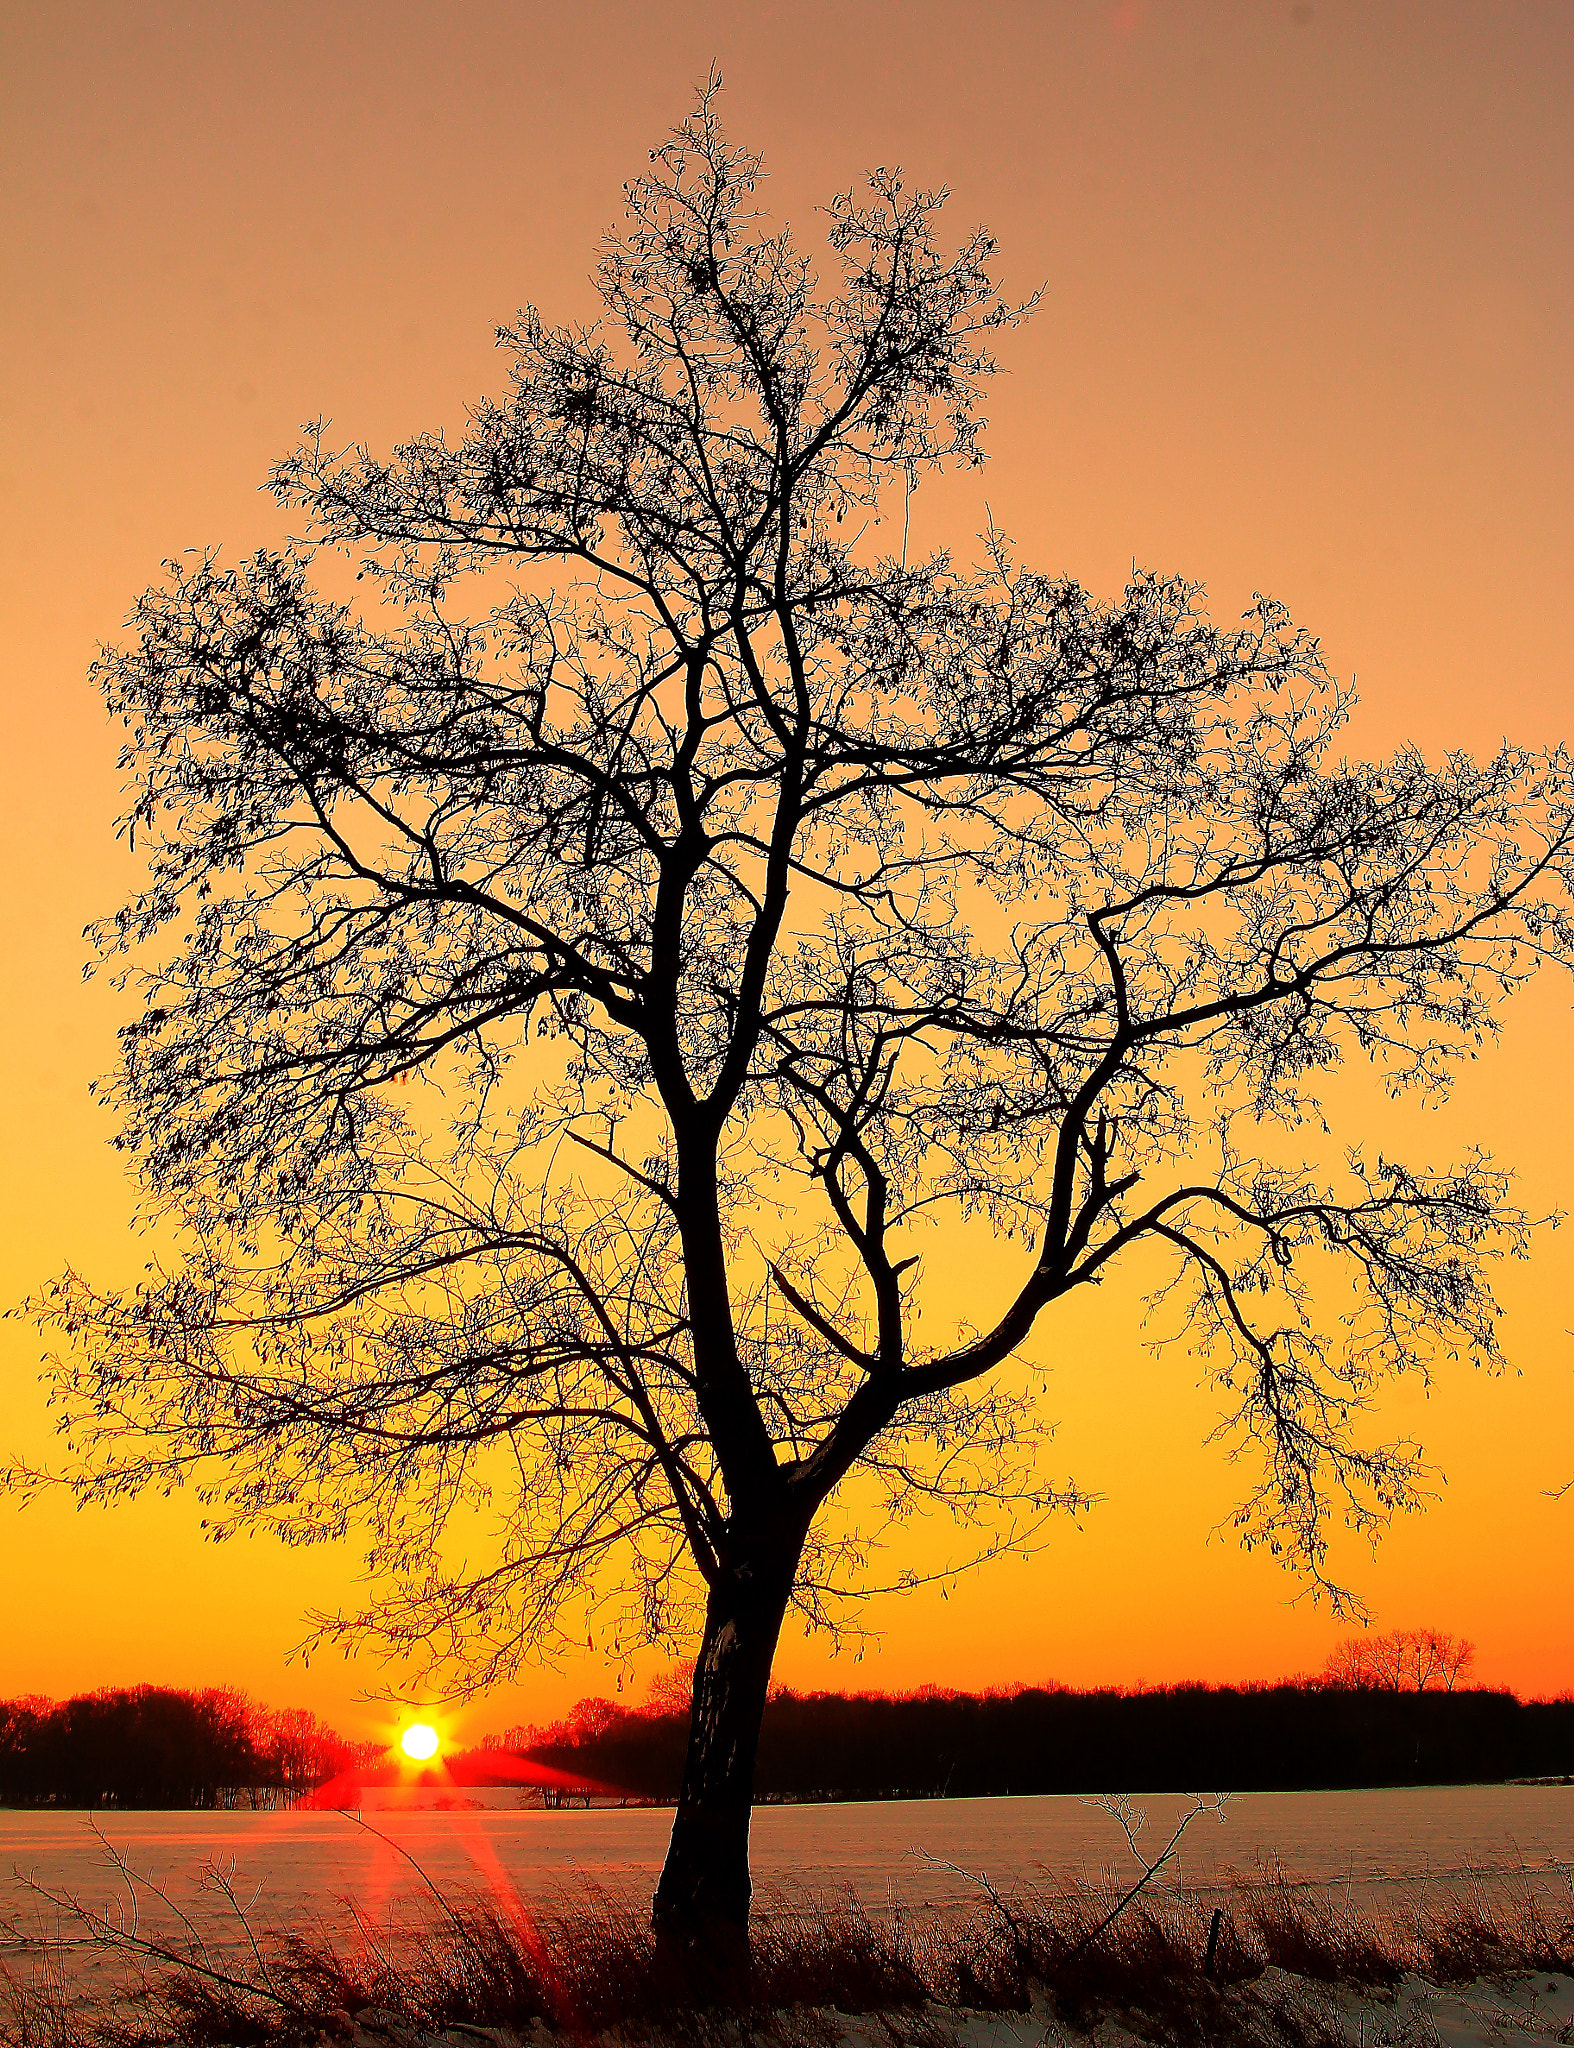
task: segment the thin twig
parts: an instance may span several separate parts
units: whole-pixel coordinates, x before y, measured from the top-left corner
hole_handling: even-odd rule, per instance
[[[1212,1813],[1222,1820],[1229,1794],[1216,1795],[1211,1801],[1200,1794],[1194,1796],[1194,1804],[1182,1817],[1167,1845],[1157,1858],[1148,1863],[1137,1846],[1137,1838],[1145,1824],[1145,1818],[1134,1830],[1129,1821],[1130,1809],[1121,1801],[1119,1805],[1101,1800],[1094,1802],[1119,1821],[1134,1855],[1143,1866],[1143,1873],[1099,1924],[1063,1956],[1056,1959],[1056,1967],[1066,1965],[1084,1952],[1108,1929],[1171,1858],[1190,1824],[1204,1813]]]
[[[69,1946],[93,1947],[150,1958],[245,1995],[260,1998],[300,2018],[315,2018],[311,2010],[265,1983],[239,1977],[150,1938],[115,1927],[106,1914],[96,1913],[72,1893],[54,1891],[31,1878],[20,1878],[23,1887],[89,1931],[82,1941],[73,1944],[60,1938],[44,1947],[62,1950]]]
[[[1222,1820],[1229,1793],[1209,1798],[1197,1794],[1160,1855],[1149,1862],[1139,1849],[1137,1839],[1146,1823],[1144,1818],[1132,1823],[1132,1811],[1126,1801],[1092,1801],[1121,1825],[1132,1852],[1142,1866],[1142,1874],[1102,1920],[1067,1951],[1053,1959],[1050,1968],[1063,1968],[1091,1947],[1113,1924],[1172,1857],[1188,1827],[1203,1813],[1213,1813]],[[922,1849],[916,1852],[932,1866],[948,1871],[982,1889],[1011,1932],[1019,1966],[1028,1971],[1034,1960],[1030,1940],[1002,1895],[984,1872],[974,1872]]]
[[[210,1863],[205,1874],[212,1887],[221,1893],[231,1906],[244,1932],[259,1973],[264,1983],[272,1990],[273,1980],[250,1922],[249,1914],[250,1908],[242,1906],[234,1891],[235,1860],[232,1855],[227,1876],[216,1862]],[[260,1882],[249,1905],[254,1908],[261,1893]]]
[[[341,1817],[362,1828],[404,1858],[416,1872],[462,1938],[467,1941],[471,1938],[465,1922],[412,1853],[363,1818],[361,1814],[340,1808]]]

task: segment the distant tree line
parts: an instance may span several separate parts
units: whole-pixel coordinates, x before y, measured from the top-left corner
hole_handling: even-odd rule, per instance
[[[344,1769],[381,1751],[379,1745],[351,1745],[306,1709],[270,1710],[231,1687],[189,1691],[144,1686],[96,1691],[59,1702],[34,1697],[0,1702],[0,1803],[11,1805],[201,1807],[230,1802],[293,1801]]]
[[[772,1692],[759,1751],[759,1797],[769,1800],[1196,1789],[1305,1789],[1574,1775],[1574,1696],[1526,1702],[1507,1692],[1459,1687],[1474,1647],[1440,1631],[1414,1630],[1353,1639],[1337,1649],[1320,1676],[1266,1685],[1077,1690],[1056,1686],[977,1694],[927,1687],[905,1695]],[[351,1744],[307,1710],[272,1710],[229,1687],[192,1692],[147,1686],[90,1693],[57,1703],[35,1697],[0,1702],[0,1805],[188,1807],[294,1801],[349,1768],[382,1756],[380,1744]],[[511,1727],[449,1763],[465,1782],[485,1782],[490,1759],[506,1753],[645,1798],[674,1799],[680,1782],[688,1728],[686,1676],[667,1673],[639,1706],[587,1698],[559,1722]]]
[[[1505,1691],[1450,1689],[1437,1679],[1402,1691],[1384,1683],[1311,1680],[1237,1687],[1191,1684],[1140,1690],[1037,1688],[980,1696],[929,1688],[904,1696],[773,1693],[764,1714],[756,1795],[765,1800],[1188,1790],[1200,1787],[1254,1790],[1453,1783],[1574,1774],[1574,1697],[1526,1702]],[[668,1704],[629,1709],[593,1699],[550,1728],[509,1730],[522,1752],[537,1761],[655,1799],[677,1796],[688,1721]]]

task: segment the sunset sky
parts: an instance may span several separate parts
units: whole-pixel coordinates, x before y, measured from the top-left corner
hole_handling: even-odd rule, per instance
[[[130,1279],[147,1253],[131,1231],[133,1196],[87,1084],[109,1067],[122,998],[81,978],[84,924],[123,901],[135,868],[115,836],[117,743],[84,672],[166,556],[199,545],[241,553],[283,531],[257,484],[312,416],[373,444],[462,421],[466,403],[503,383],[492,330],[528,300],[555,320],[589,319],[592,251],[634,176],[716,62],[729,132],[765,153],[770,207],[812,239],[815,208],[877,163],[951,190],[954,239],[982,220],[999,236],[1008,291],[1046,290],[988,396],[987,469],[923,502],[933,538],[968,546],[989,511],[1028,562],[1114,595],[1133,564],[1201,578],[1223,619],[1261,590],[1284,600],[1363,695],[1352,748],[1574,742],[1570,333],[1574,333],[1574,9],[1544,0],[1046,0],[553,5],[541,0],[258,0],[256,5],[5,3],[3,58],[7,311],[1,567],[7,852],[0,1304],[13,1304],[68,1262],[107,1283]],[[1136,1291],[1106,1287],[1035,1340],[1062,1424],[1055,1459],[1101,1502],[1034,1557],[871,1611],[863,1661],[791,1636],[777,1668],[790,1683],[871,1686],[1258,1678],[1317,1667],[1342,1629],[1274,1566],[1214,1532],[1247,1481],[1203,1442],[1217,1412],[1190,1363],[1143,1350]],[[1502,1277],[1509,1371],[1494,1380],[1460,1369],[1394,1398],[1385,1420],[1421,1434],[1449,1483],[1431,1510],[1337,1561],[1384,1627],[1433,1623],[1476,1639],[1482,1678],[1536,1694],[1574,1687],[1574,1489],[1574,1347],[1568,1229]],[[106,1511],[0,1505],[0,1696],[138,1682],[234,1683],[358,1728],[374,1724],[375,1666],[286,1662],[308,1608],[354,1598],[355,1550],[202,1543],[196,1508],[179,1497]],[[1515,1169],[1527,1209],[1574,1209],[1574,989],[1545,978],[1444,1110],[1394,1113],[1394,1142],[1440,1164],[1477,1139]],[[48,1455],[34,1331],[0,1323],[0,1454]],[[541,1718],[617,1682],[614,1666],[590,1654],[466,1710],[471,1729]]]

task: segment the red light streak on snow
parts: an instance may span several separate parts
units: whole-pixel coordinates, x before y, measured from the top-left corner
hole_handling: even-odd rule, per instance
[[[489,1752],[481,1761],[460,1755],[460,1776],[443,1758],[413,1770],[409,1762],[391,1750],[389,1763],[352,1767],[332,1778],[301,1802],[299,1810],[338,1811],[374,1838],[371,1866],[357,1892],[376,1919],[384,1918],[401,1879],[417,1876],[448,1913],[458,1915],[415,1856],[360,1814],[367,1790],[404,1785],[447,1793],[460,1791],[480,1775],[546,1791],[618,1797],[619,1788],[582,1778],[511,1754]],[[481,1815],[472,1807],[394,1807],[386,1813],[419,1812],[447,1822],[458,1845],[463,1848],[500,1917],[512,1928],[543,1983],[553,1989],[562,2023],[577,2039],[588,2039],[535,1919],[480,1823]]]

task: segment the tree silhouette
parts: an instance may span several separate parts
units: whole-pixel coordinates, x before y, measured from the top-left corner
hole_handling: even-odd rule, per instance
[[[162,1806],[213,1805],[223,1792],[273,1790],[299,1795],[379,1752],[379,1745],[351,1745],[307,1710],[269,1711],[230,1687],[194,1692],[141,1686],[82,1695],[59,1703],[35,1698],[0,1702],[0,1800],[13,1803],[57,1802],[88,1806],[109,1803]]]
[[[1337,1687],[1394,1691],[1424,1691],[1434,1686],[1452,1692],[1461,1676],[1475,1662],[1476,1648],[1470,1640],[1436,1629],[1397,1629],[1373,1636],[1344,1638],[1329,1656],[1324,1668],[1325,1681]]]
[[[831,287],[755,209],[759,162],[724,141],[710,92],[636,182],[599,262],[600,326],[555,329],[531,310],[500,334],[512,385],[454,440],[425,435],[383,460],[312,434],[272,479],[308,537],[235,566],[188,556],[137,607],[134,645],[101,659],[152,878],[100,939],[146,979],[116,1088],[124,1144],[182,1247],[125,1296],[59,1282],[57,1393],[89,1496],[196,1477],[215,1532],[268,1523],[296,1542],[368,1525],[378,1599],[324,1626],[486,1681],[589,1627],[619,1645],[700,1627],[687,1766],[656,1911],[674,1929],[746,1920],[752,1767],[774,1650],[789,1602],[834,1626],[876,1543],[914,1508],[947,1503],[992,1555],[1078,1496],[1050,1479],[1018,1353],[1047,1311],[1141,1244],[1168,1259],[1178,1319],[1214,1355],[1230,1430],[1262,1463],[1238,1526],[1325,1583],[1330,1517],[1369,1527],[1417,1496],[1416,1447],[1364,1444],[1350,1420],[1381,1376],[1446,1351],[1491,1355],[1494,1311],[1480,1262],[1526,1231],[1486,1157],[1435,1173],[1358,1145],[1341,1166],[1307,1164],[1329,1074],[1356,1049],[1397,1089],[1437,1090],[1490,1030],[1495,1001],[1569,940],[1561,881],[1572,831],[1562,759],[1341,762],[1332,754],[1349,699],[1276,602],[1217,628],[1193,585],[1138,574],[1113,604],[1025,568],[992,530],[976,566],[885,547],[878,523],[937,467],[975,464],[992,336],[1022,316],[997,293],[985,234],[944,252],[931,195],[882,170],[828,208]],[[981,1299],[973,1249],[990,1232],[1019,1247],[1008,1299]],[[454,1562],[486,1508],[498,1533],[481,1563]]]

